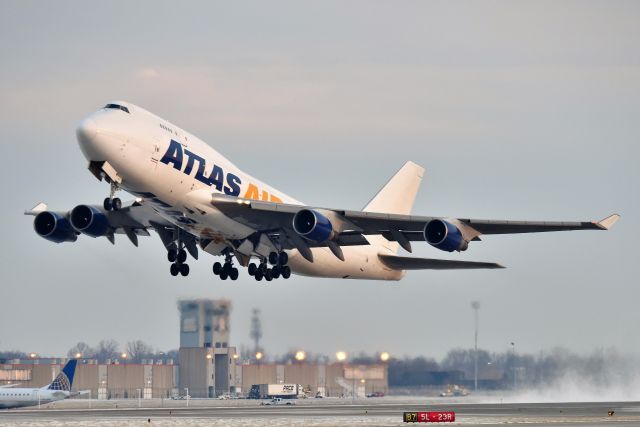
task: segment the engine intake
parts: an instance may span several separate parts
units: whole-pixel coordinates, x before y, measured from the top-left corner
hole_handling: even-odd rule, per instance
[[[38,235],[45,239],[56,243],[77,241],[77,235],[70,224],[67,218],[62,214],[55,212],[44,211],[37,214],[34,220],[34,229]]]
[[[450,252],[457,251],[463,251],[467,249],[468,243],[463,237],[461,232],[458,227],[451,223],[440,219],[435,219],[428,222],[425,226],[423,234],[426,241],[433,246],[441,250]]]
[[[107,235],[109,233],[110,227],[108,219],[104,213],[94,206],[82,205],[78,205],[71,211],[70,218],[72,227],[79,232],[86,234],[92,237],[98,237]]]
[[[332,225],[328,218],[323,215],[319,212],[308,209],[303,209],[296,213],[293,219],[293,228],[296,233],[305,238],[320,243],[322,243],[332,238],[334,233]]]

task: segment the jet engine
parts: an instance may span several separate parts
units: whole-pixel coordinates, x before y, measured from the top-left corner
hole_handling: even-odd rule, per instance
[[[72,227],[66,216],[57,212],[44,211],[37,214],[34,220],[34,228],[37,234],[47,240],[57,243],[68,242],[72,242],[77,240],[77,233]]]
[[[332,238],[335,234],[330,220],[319,212],[308,209],[303,209],[296,213],[293,219],[293,228],[296,233],[305,238],[318,243],[322,243]]]
[[[439,219],[433,219],[426,224],[423,233],[426,241],[433,246],[441,250],[450,252],[457,251],[465,251],[468,247],[468,242],[463,238],[462,233],[457,226],[447,221]]]
[[[71,211],[70,220],[72,227],[79,232],[83,233],[92,237],[98,237],[107,235],[110,231],[110,227],[108,219],[104,213],[99,209],[97,207],[85,205],[78,205]]]

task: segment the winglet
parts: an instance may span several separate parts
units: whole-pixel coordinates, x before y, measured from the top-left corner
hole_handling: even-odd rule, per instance
[[[596,225],[600,228],[604,230],[608,230],[620,219],[620,215],[618,214],[613,214],[609,216],[596,223]]]
[[[30,210],[27,210],[23,213],[26,215],[32,215],[34,216],[41,212],[46,211],[48,208],[46,204],[42,202],[40,202]]]

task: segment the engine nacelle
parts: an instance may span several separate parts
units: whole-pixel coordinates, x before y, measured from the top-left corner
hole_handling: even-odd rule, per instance
[[[108,219],[104,213],[99,209],[93,206],[83,205],[78,205],[71,211],[70,220],[72,227],[79,232],[94,237],[106,236],[110,231],[110,227]]]
[[[468,242],[463,238],[462,233],[457,226],[449,222],[439,219],[433,219],[426,224],[423,233],[426,241],[433,246],[441,250],[450,252],[457,251],[465,251],[468,247]]]
[[[77,241],[77,235],[67,218],[63,215],[56,212],[44,211],[37,214],[34,220],[34,228],[37,234],[47,240],[57,243]]]
[[[320,243],[322,243],[330,239],[334,236],[334,231],[330,220],[319,212],[308,209],[303,209],[296,213],[293,219],[293,228],[296,233],[305,238]]]

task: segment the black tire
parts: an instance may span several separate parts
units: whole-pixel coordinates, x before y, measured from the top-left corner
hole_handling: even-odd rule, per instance
[[[254,276],[255,280],[257,281],[261,281],[263,278],[263,274],[259,271],[258,270]]]
[[[248,274],[252,276],[254,276],[258,270],[258,268],[255,263],[250,263],[248,267]]]
[[[268,271],[268,265],[267,267],[266,263],[261,263],[259,267],[259,271],[261,272],[263,276],[265,276],[267,271]]]
[[[215,275],[219,275],[222,271],[223,268],[221,263],[219,262],[215,262],[213,265],[213,272]]]
[[[280,277],[282,268],[278,266],[274,266],[271,270],[271,275],[273,279],[277,279]]]
[[[186,277],[187,276],[189,275],[190,269],[188,264],[180,264],[180,271],[181,275]]]
[[[171,275],[175,277],[176,276],[179,274],[180,270],[180,268],[178,264],[174,263],[170,265],[170,271]]]
[[[273,280],[272,271],[271,269],[268,269],[266,274],[264,276],[267,281],[269,281]]]
[[[219,276],[221,280],[227,280],[228,276],[229,276],[227,272],[223,269]]]
[[[168,261],[172,263],[176,261],[177,257],[177,254],[175,250],[174,249],[170,249],[167,253],[167,257]]]
[[[229,276],[232,268],[233,268],[231,264],[225,262],[225,263],[222,268],[222,272]]]
[[[122,202],[120,198],[113,198],[111,202],[114,211],[120,210],[122,206]]]
[[[184,249],[180,249],[177,256],[178,262],[183,263],[186,261],[187,257],[187,253]]]
[[[110,198],[105,198],[103,202],[103,208],[107,211],[111,211],[113,208],[112,199]]]
[[[280,252],[278,262],[280,266],[284,266],[287,265],[288,261],[288,254],[285,252]]]
[[[230,279],[234,281],[238,279],[239,275],[239,270],[236,268],[232,268],[229,274]]]
[[[278,262],[278,253],[274,252],[270,252],[268,258],[268,262],[272,265],[276,265]]]
[[[281,273],[283,278],[286,279],[288,279],[291,275],[291,271],[290,267],[286,266],[284,266]]]

